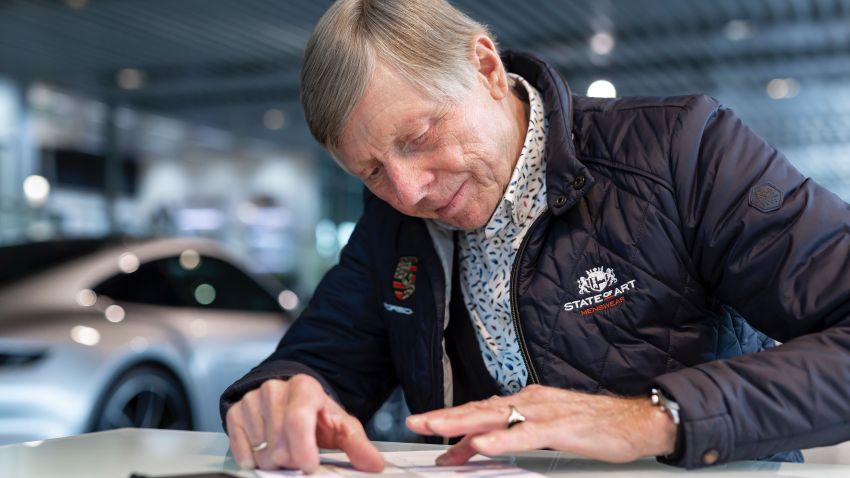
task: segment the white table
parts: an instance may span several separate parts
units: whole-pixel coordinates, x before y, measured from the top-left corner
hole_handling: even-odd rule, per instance
[[[253,473],[239,470],[228,450],[228,440],[224,434],[217,433],[130,429],[117,430],[22,444],[0,446],[0,478],[127,478],[132,471],[152,475],[224,470],[243,477],[253,477]],[[740,462],[691,472],[659,464],[650,459],[623,465],[616,465],[581,459],[558,452],[541,451],[504,457],[521,467],[550,476],[567,478],[602,477],[658,477],[690,475],[700,477],[807,477],[850,478],[850,465],[840,465]],[[442,448],[435,445],[428,445],[380,442],[375,444],[383,451],[405,451]]]

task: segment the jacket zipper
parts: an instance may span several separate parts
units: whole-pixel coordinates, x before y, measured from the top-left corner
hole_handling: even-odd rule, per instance
[[[539,378],[535,370],[526,345],[519,315],[517,292],[517,280],[519,265],[528,241],[539,222],[549,214],[548,208],[539,216],[534,221],[526,233],[521,242],[513,263],[510,282],[510,296],[512,321],[514,325],[522,357],[525,363],[529,373],[529,384],[539,384]]]

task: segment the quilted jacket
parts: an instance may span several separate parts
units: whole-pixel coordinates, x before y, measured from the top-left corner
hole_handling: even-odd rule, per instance
[[[751,131],[733,113],[705,95],[658,98],[590,99],[573,95],[557,72],[532,56],[509,52],[503,56],[507,69],[524,77],[542,93],[550,123],[546,155],[548,207],[525,237],[511,272],[512,315],[531,382],[595,393],[644,396],[653,385],[681,404],[680,454],[670,463],[691,468],[735,459],[801,459],[796,449],[850,440],[850,213],[848,205],[795,170],[783,156]],[[441,237],[421,219],[404,216],[367,192],[364,212],[338,264],[323,278],[310,303],[271,356],[223,393],[221,411],[268,378],[307,373],[317,377],[347,410],[362,420],[367,420],[395,386],[402,386],[411,411],[417,413],[486,396],[492,388],[462,308],[452,301],[451,237]]]

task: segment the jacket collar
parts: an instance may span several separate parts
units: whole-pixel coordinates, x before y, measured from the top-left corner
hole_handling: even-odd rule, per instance
[[[577,159],[572,132],[573,121],[572,96],[569,86],[556,70],[532,55],[508,50],[502,53],[502,60],[507,70],[523,77],[539,91],[543,97],[546,113],[549,118],[549,133],[546,146],[547,169],[546,174],[547,200],[549,210],[556,216],[569,209],[592,185],[594,180],[588,169]]]

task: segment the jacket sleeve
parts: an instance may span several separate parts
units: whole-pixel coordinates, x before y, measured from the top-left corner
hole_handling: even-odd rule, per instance
[[[850,259],[850,209],[844,202],[795,170],[783,156],[745,126],[730,110],[718,108],[715,101],[705,97],[695,99],[693,110],[680,114],[672,142],[672,171],[684,236],[697,275],[718,301],[732,306],[759,330],[785,344],[753,355],[714,361],[657,377],[655,382],[681,405],[683,452],[674,464],[691,468],[724,461],[759,458],[781,451],[827,445],[850,439]]]
[[[362,421],[368,420],[395,385],[386,333],[378,313],[372,255],[369,234],[371,220],[368,213],[362,216],[342,253],[339,263],[326,274],[317,288],[308,306],[286,333],[273,353],[245,376],[226,389],[220,398],[220,411],[223,423],[228,408],[246,393],[272,378],[287,378],[299,373],[305,373],[319,380],[327,392],[350,413]]]

